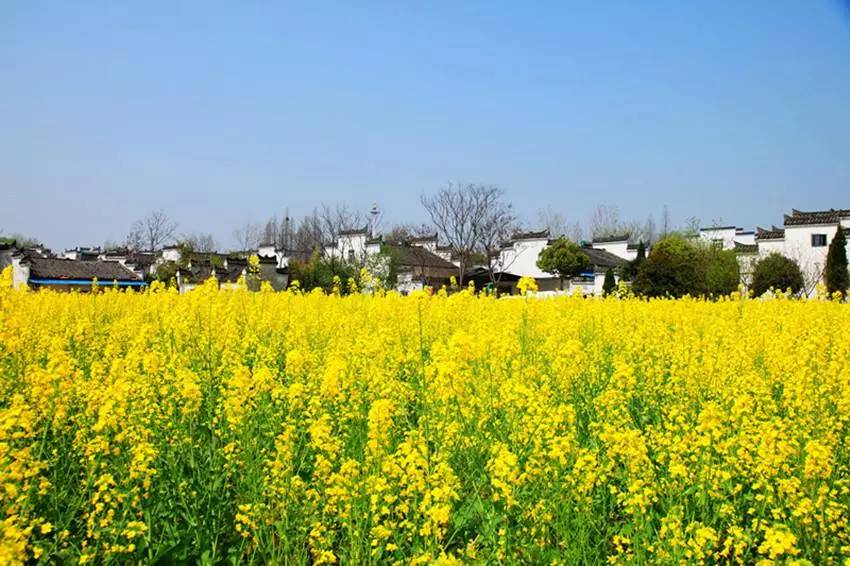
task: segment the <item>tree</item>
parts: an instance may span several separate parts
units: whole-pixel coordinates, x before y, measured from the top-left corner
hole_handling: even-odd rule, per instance
[[[564,279],[577,276],[589,266],[589,259],[579,245],[565,238],[561,237],[542,251],[536,265],[543,271],[557,275],[560,280],[560,286],[562,290]]]
[[[563,214],[557,211],[551,206],[541,209],[537,212],[535,225],[540,229],[547,229],[552,237],[557,238],[563,236],[573,241],[578,241],[582,239],[583,235],[580,223],[576,221],[569,222]]]
[[[169,218],[165,211],[161,209],[160,210],[151,212],[146,216],[133,224],[126,239],[126,243],[127,247],[135,251],[143,250],[148,251],[155,251],[173,239],[177,228],[177,223]]]
[[[728,295],[737,290],[740,282],[740,268],[735,250],[722,250],[708,243],[699,246],[702,267],[705,271],[705,291],[714,297]]]
[[[803,274],[797,262],[778,253],[775,252],[758,261],[753,268],[753,277],[750,289],[756,297],[760,296],[771,289],[782,291],[789,289],[795,294],[800,292],[803,288]]]
[[[38,239],[24,235],[20,233],[14,233],[7,236],[0,236],[0,244],[13,244],[20,248],[26,248],[37,247],[41,244]],[[1,229],[0,233],[2,233]]]
[[[836,234],[832,240],[828,250],[825,268],[825,277],[827,289],[830,295],[837,292],[840,293],[842,298],[846,297],[848,288],[850,288],[850,272],[848,272],[848,262],[846,250],[846,239],[845,230],[839,226]]]
[[[661,221],[660,234],[660,238],[666,238],[670,233],[672,229],[672,224],[671,217],[668,206],[665,204],[662,210]]]
[[[181,243],[188,249],[201,253],[210,253],[217,250],[218,246],[216,241],[212,234],[195,233],[181,235]]]
[[[490,280],[493,284],[500,282],[502,272],[510,266],[505,263],[505,258],[501,253],[502,246],[519,228],[518,220],[511,204],[503,200],[504,192],[501,188],[492,187],[482,187],[479,191],[479,206],[481,210],[481,217],[476,230],[477,234],[478,246],[485,257]]]
[[[644,243],[640,240],[637,250],[635,259],[625,265],[621,272],[621,277],[631,281],[633,281],[639,272],[646,259],[646,248]]]
[[[421,195],[421,202],[442,239],[449,245],[458,262],[458,282],[462,286],[466,269],[482,238],[482,225],[494,202],[499,203],[503,192],[497,187],[472,184],[463,185],[451,183],[432,195]]]
[[[259,246],[262,235],[262,228],[259,224],[248,222],[233,231],[233,236],[237,246],[239,252],[255,250]]]
[[[689,294],[698,296],[705,293],[705,275],[700,266],[699,251],[690,241],[680,236],[674,235],[661,240],[654,245],[652,252],[642,264],[633,282],[633,290],[640,295],[650,297],[661,297],[666,296],[679,297]]]
[[[618,207],[610,204],[599,204],[596,207],[590,221],[590,234],[592,238],[599,238],[615,236],[623,234],[626,230],[625,226],[621,219]]]
[[[613,293],[616,288],[616,282],[614,274],[612,268],[609,267],[606,272],[603,284],[603,292],[604,296],[608,296]]]

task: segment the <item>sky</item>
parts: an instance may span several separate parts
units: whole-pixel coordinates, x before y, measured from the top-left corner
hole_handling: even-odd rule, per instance
[[[778,223],[789,209],[850,208],[850,4],[847,0],[753,1],[743,2],[296,2],[3,2],[0,13],[0,232],[33,235],[55,249],[123,240],[132,221],[161,208],[179,222],[180,233],[211,232],[223,246],[233,245],[233,229],[277,215],[303,216],[319,204],[342,202],[364,211],[377,201],[388,222],[427,220],[419,197],[451,182],[497,184],[532,229],[538,209],[561,211],[568,219],[586,224],[597,203],[616,205],[624,218],[659,217],[666,204],[675,223],[691,217],[750,228]]]

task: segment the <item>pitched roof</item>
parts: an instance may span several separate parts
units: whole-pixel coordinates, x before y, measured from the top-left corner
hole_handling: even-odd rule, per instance
[[[745,244],[738,242],[734,242],[734,248],[735,252],[744,254],[749,253],[758,253],[758,244]]]
[[[850,209],[831,209],[823,211],[800,211],[792,208],[792,215],[784,215],[784,225],[830,224],[831,223],[838,223],[842,217],[850,217]]]
[[[592,266],[602,268],[617,267],[627,264],[626,260],[605,250],[589,247],[585,247],[581,249],[588,257]]]
[[[604,243],[617,242],[628,241],[631,234],[625,233],[623,234],[619,234],[597,237],[592,238],[593,243]]]
[[[394,258],[398,267],[421,267],[451,269],[456,269],[456,266],[450,262],[422,247],[407,245],[387,245],[387,250]]]
[[[548,239],[550,232],[548,228],[547,229],[536,231],[518,232],[513,234],[511,238],[513,240],[542,239]]]
[[[760,227],[756,227],[756,231],[755,240],[761,240],[780,239],[784,238],[784,229],[773,226],[772,225],[771,229],[764,229]]]
[[[341,230],[339,231],[338,235],[342,236],[363,235],[368,234],[368,224],[360,228],[356,228]]]
[[[140,280],[137,274],[117,262],[111,261],[85,261],[66,259],[29,257],[24,261],[29,265],[31,278],[47,279],[90,280],[96,278],[100,281],[136,281]]]
[[[410,238],[410,242],[424,242],[437,241],[438,237],[438,233],[434,232],[433,234],[417,236]]]

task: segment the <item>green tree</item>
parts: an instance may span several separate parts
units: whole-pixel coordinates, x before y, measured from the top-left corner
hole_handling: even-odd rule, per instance
[[[646,249],[645,245],[642,241],[638,243],[637,253],[635,259],[625,265],[621,272],[621,277],[630,281],[633,281],[639,272],[646,259]]]
[[[578,244],[562,236],[541,252],[536,265],[543,271],[557,275],[560,280],[560,285],[562,290],[564,279],[577,276],[589,266],[589,259]]]
[[[322,258],[316,251],[308,262],[293,261],[290,266],[291,274],[291,281],[298,281],[302,290],[308,291],[318,287],[329,293],[333,290],[334,282],[334,276],[338,276],[342,284],[340,288],[342,293],[347,293],[347,282],[349,278],[354,278],[358,275],[356,267],[345,262]]]
[[[636,294],[649,297],[658,297],[665,296],[680,297],[688,294],[698,296],[706,293],[705,276],[699,249],[687,238],[675,234],[656,242],[652,251],[642,264],[633,283],[633,289]]]
[[[803,286],[803,276],[798,264],[793,260],[782,255],[774,252],[756,263],[754,267],[750,288],[755,296],[759,296],[771,289],[784,291],[789,289],[794,293],[799,293]]]
[[[825,280],[828,292],[831,294],[837,292],[841,293],[842,298],[846,297],[848,288],[850,288],[850,272],[848,272],[848,262],[846,248],[846,237],[844,229],[839,227],[836,234],[830,244],[827,256],[825,270]]]
[[[711,245],[700,245],[701,264],[705,271],[705,290],[709,295],[716,296],[728,295],[737,290],[740,283],[740,268],[735,250],[723,250]]]
[[[616,283],[614,274],[613,269],[609,267],[606,272],[603,284],[603,292],[604,296],[608,296],[613,293],[616,289]]]

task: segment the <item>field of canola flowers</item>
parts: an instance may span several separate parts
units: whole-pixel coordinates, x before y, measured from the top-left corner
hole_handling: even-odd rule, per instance
[[[144,293],[61,294],[12,291],[0,288],[0,498],[3,507],[0,561],[343,563],[586,563],[685,562],[845,563],[850,553],[848,423],[850,416],[850,307],[825,301],[683,300],[492,299],[464,292],[450,296],[351,296],[218,290],[210,284],[184,296],[160,288]]]

